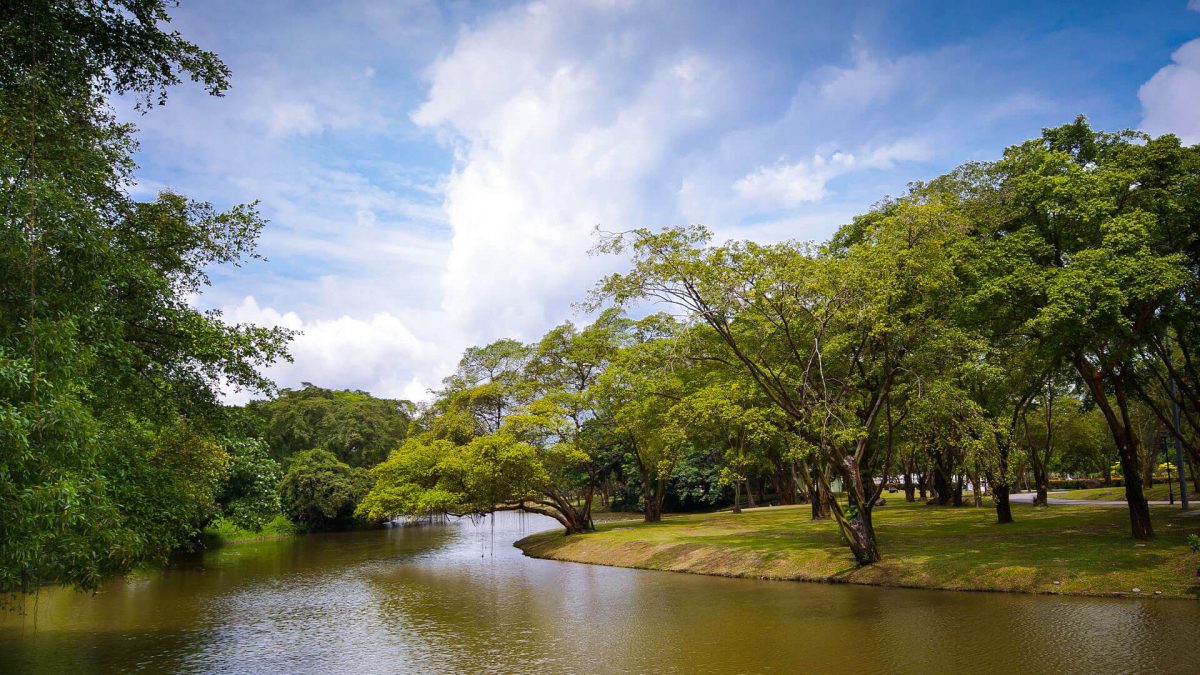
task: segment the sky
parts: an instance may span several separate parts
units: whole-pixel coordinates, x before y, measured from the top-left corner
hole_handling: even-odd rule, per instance
[[[174,27],[187,38],[219,54],[233,72],[231,90],[218,99],[193,86],[180,86],[165,106],[140,116],[119,100],[118,111],[140,128],[136,196],[148,198],[167,188],[223,208],[256,200],[269,223],[259,243],[266,260],[211,270],[213,285],[193,301],[233,322],[281,325],[301,331],[290,347],[295,360],[266,371],[283,388],[307,382],[398,398],[427,399],[467,347],[510,336],[530,342],[561,321],[587,322],[574,306],[602,275],[621,269],[621,260],[588,255],[598,227],[607,231],[700,223],[722,239],[822,240],[877,201],[967,161],[996,159],[1005,148],[1085,113],[1094,127],[1177,134],[1187,143],[1200,143],[1200,0],[1160,2],[707,2],[612,0],[505,2],[338,0],[311,2],[193,0],[172,11]],[[247,392],[229,392],[230,402],[246,401]]]

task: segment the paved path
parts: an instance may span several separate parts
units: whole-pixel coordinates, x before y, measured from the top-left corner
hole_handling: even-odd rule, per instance
[[[1047,500],[1048,504],[1081,505],[1114,506],[1125,506],[1126,502],[1122,500],[1080,500],[1056,498],[1054,494],[1067,494],[1066,490],[1057,492],[1050,492]],[[1012,493],[1009,500],[1019,503],[1033,503],[1036,492]],[[1152,505],[1172,505],[1168,500],[1156,501],[1147,502]],[[1196,506],[1194,499],[1189,498],[1189,510],[1195,510]],[[1179,505],[1177,500],[1175,505]]]

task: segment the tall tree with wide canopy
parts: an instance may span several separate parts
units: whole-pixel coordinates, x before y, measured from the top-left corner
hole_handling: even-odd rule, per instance
[[[377,398],[363,391],[330,390],[305,383],[301,389],[282,389],[273,399],[250,402],[246,407],[261,423],[262,433],[276,460],[283,461],[298,452],[321,448],[332,453],[341,461],[355,467],[370,467],[384,460],[388,454],[403,442],[417,407],[409,401]]]
[[[130,198],[134,128],[116,121],[106,101],[115,94],[136,97],[144,111],[165,101],[167,89],[187,76],[217,96],[227,87],[228,71],[218,58],[168,30],[165,3],[158,0],[4,2],[0,41],[0,354],[0,591],[29,591],[53,582],[90,588],[140,562],[162,560],[216,511],[215,496],[229,461],[220,441],[219,386],[268,389],[256,368],[283,356],[287,331],[226,325],[217,313],[195,310],[188,299],[208,283],[207,267],[254,257],[255,240],[263,222],[251,205],[220,212],[170,192],[149,203]]]
[[[1139,444],[1130,415],[1135,399],[1145,387],[1143,354],[1157,349],[1165,333],[1162,326],[1174,318],[1192,280],[1185,251],[1195,246],[1196,148],[1184,149],[1173,135],[1155,138],[1134,132],[1107,133],[1093,131],[1082,117],[1071,124],[1044,131],[1042,137],[1013,147],[975,182],[973,198],[994,205],[1002,215],[994,221],[981,221],[978,236],[985,245],[988,278],[980,292],[980,301],[991,307],[991,316],[1009,332],[1025,335],[1050,357],[1069,363],[1106,419],[1120,458],[1133,537],[1143,540],[1154,536],[1140,472]]]
[[[833,515],[860,565],[881,559],[870,514],[883,484],[875,485],[870,471],[885,473],[891,457],[878,453],[876,428],[905,362],[922,348],[930,320],[946,312],[940,301],[958,284],[957,268],[972,246],[963,235],[968,227],[950,206],[935,200],[902,200],[888,203],[849,226],[824,251],[791,243],[764,246],[744,241],[711,247],[709,232],[699,227],[675,228],[657,232],[641,229],[606,239],[597,250],[631,255],[632,271],[607,277],[592,296],[595,304],[610,299],[620,304],[651,298],[680,308],[689,320],[701,321],[717,333],[733,355],[768,398],[796,421],[796,430],[817,452],[820,481],[841,477],[849,503],[833,505]]]

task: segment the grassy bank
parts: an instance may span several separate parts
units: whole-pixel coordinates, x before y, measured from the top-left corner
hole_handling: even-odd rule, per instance
[[[220,546],[240,543],[278,539],[294,536],[298,531],[295,525],[280,513],[264,526],[262,530],[258,532],[241,528],[229,521],[221,518],[217,519],[204,529],[201,536],[206,548],[215,548]]]
[[[1121,501],[1125,499],[1124,487],[1103,487],[1101,488],[1072,490],[1064,493],[1056,493],[1051,496],[1058,498],[1081,500],[1100,500]],[[1176,501],[1179,497],[1178,484],[1169,486],[1164,482],[1160,482],[1149,488],[1145,488],[1146,498],[1151,501],[1165,501],[1169,499],[1170,491],[1174,492]],[[1190,500],[1195,501],[1195,495],[1192,495],[1193,486],[1189,480],[1188,487]]]
[[[1200,598],[1200,578],[1195,575],[1200,556],[1190,552],[1185,542],[1186,534],[1200,531],[1200,517],[1183,515],[1166,507],[1153,508],[1157,539],[1142,544],[1129,538],[1126,510],[1073,505],[1042,508],[1014,504],[1015,524],[995,525],[993,510],[985,508],[940,508],[892,501],[876,510],[875,522],[884,561],[867,567],[857,567],[831,521],[810,522],[807,507],[773,507],[733,513],[669,516],[660,523],[605,523],[594,533],[564,537],[560,531],[538,533],[515,543],[529,556],[595,564],[726,576],[947,589],[1095,595],[1137,595],[1131,589],[1140,587],[1142,597],[1160,591],[1164,597]]]

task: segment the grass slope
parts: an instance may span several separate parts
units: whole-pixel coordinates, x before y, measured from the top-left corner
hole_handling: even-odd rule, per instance
[[[539,533],[518,541],[516,546],[532,557],[606,565],[738,577],[835,582],[926,588],[1094,595],[1134,595],[1130,590],[1138,586],[1146,596],[1157,590],[1167,597],[1200,597],[1200,577],[1195,573],[1200,556],[1190,552],[1185,542],[1186,534],[1200,531],[1200,517],[1183,515],[1166,507],[1153,508],[1157,539],[1143,544],[1129,538],[1126,509],[1070,505],[1041,508],[1014,504],[1015,524],[995,525],[993,509],[929,507],[900,501],[876,508],[875,523],[884,560],[868,567],[857,567],[831,521],[812,522],[807,506],[765,508],[736,513],[667,516],[661,523],[605,523],[594,533],[566,537],[559,531]]]

